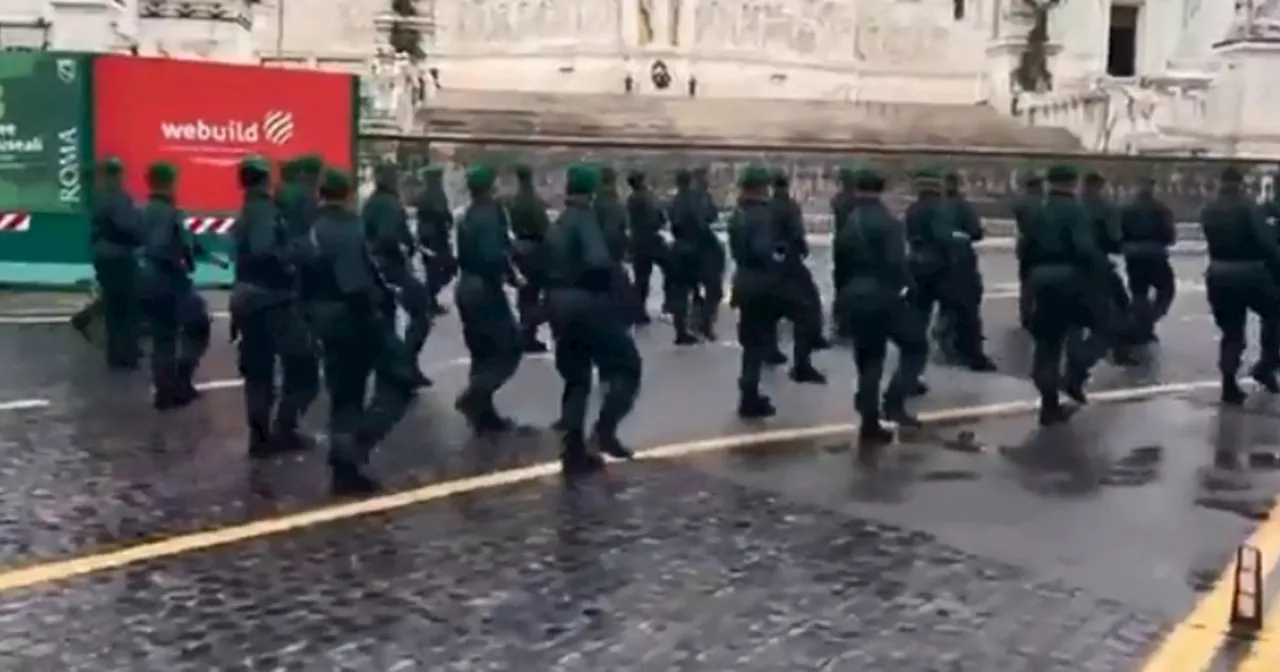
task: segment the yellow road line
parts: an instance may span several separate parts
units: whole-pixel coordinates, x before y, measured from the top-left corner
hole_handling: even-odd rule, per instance
[[[534,480],[559,473],[559,462],[548,462],[531,466],[428,485],[397,493],[226,527],[176,536],[171,538],[63,560],[56,560],[0,572],[0,592],[40,585],[162,558],[234,544],[372,514],[400,509],[464,493],[471,493]],[[665,459],[771,443],[808,439],[854,431],[857,424],[843,423],[804,428],[776,430],[667,445],[642,451],[638,456],[643,459]],[[1036,401],[1019,401],[981,406],[943,410],[921,414],[920,419],[933,424],[1029,413],[1038,409]],[[1097,402],[1120,403],[1217,387],[1215,380],[1097,392],[1090,396]]]

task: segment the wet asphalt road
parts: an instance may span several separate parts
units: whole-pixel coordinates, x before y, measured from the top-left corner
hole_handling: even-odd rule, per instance
[[[233,353],[220,338],[201,372],[207,397],[194,407],[162,418],[148,408],[145,380],[102,372],[98,353],[62,326],[0,324],[0,568],[36,567],[27,572],[0,572],[0,655],[13,670],[971,670],[980,671],[1135,670],[1191,608],[1280,488],[1269,468],[1239,469],[1231,493],[1209,487],[1214,450],[1243,459],[1280,449],[1280,402],[1258,397],[1242,412],[1221,412],[1203,386],[1128,405],[1095,403],[1066,428],[1038,432],[1028,414],[953,422],[905,436],[873,469],[852,460],[846,433],[773,439],[755,447],[694,446],[664,459],[614,467],[607,477],[573,490],[538,475],[499,487],[472,479],[450,493],[422,487],[553,459],[555,441],[541,434],[493,443],[472,439],[450,407],[466,376],[456,320],[442,319],[425,355],[437,383],[379,453],[376,467],[398,491],[418,488],[419,496],[376,512],[319,522],[289,517],[279,530],[236,526],[330,504],[319,454],[255,465],[245,459]],[[668,327],[657,323],[639,336],[646,359],[645,389],[624,434],[636,447],[648,447],[759,432],[733,418],[736,351],[723,345],[674,352]],[[985,254],[987,334],[1002,373],[988,376],[934,366],[921,410],[982,406],[1030,398],[1024,338],[1017,333],[1012,257]],[[1095,389],[1212,380],[1214,334],[1197,284],[1200,261],[1178,261],[1184,287],[1150,365],[1137,372],[1101,367]],[[848,353],[837,349],[818,358],[833,380],[828,388],[796,387],[779,374],[770,383],[781,411],[768,430],[851,422]],[[529,359],[499,400],[506,411],[535,425],[554,418],[559,381],[546,359]],[[146,543],[218,528],[246,531],[236,540],[209,535],[184,536],[201,550]]]

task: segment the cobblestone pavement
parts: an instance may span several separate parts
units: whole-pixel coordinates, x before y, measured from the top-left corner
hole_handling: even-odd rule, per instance
[[[1271,468],[1280,449],[1280,402],[1258,397],[1242,412],[1222,413],[1201,378],[1212,351],[1212,327],[1194,319],[1203,298],[1190,290],[1169,319],[1159,366],[1137,377],[1103,368],[1099,388],[1174,382],[1197,383],[1134,403],[1108,405],[1105,392],[1068,427],[1038,432],[1028,415],[957,420],[905,436],[872,466],[853,459],[846,425],[820,435],[805,428],[851,422],[849,354],[838,350],[819,356],[834,383],[826,388],[793,386],[780,373],[770,383],[782,413],[765,427],[744,425],[732,417],[736,351],[722,344],[675,352],[663,324],[640,333],[647,385],[624,436],[638,447],[671,446],[662,458],[615,466],[605,478],[568,489],[544,471],[513,472],[554,458],[555,441],[543,433],[494,443],[472,439],[450,407],[466,376],[455,318],[443,318],[425,354],[437,383],[378,454],[376,467],[406,496],[363,508],[331,508],[320,454],[260,464],[246,461],[232,350],[220,337],[201,372],[207,397],[192,408],[161,418],[147,408],[145,380],[102,373],[98,353],[63,326],[0,325],[0,587],[0,654],[12,670],[826,670],[981,671],[1151,670],[1143,661],[1167,638],[1190,642],[1194,661],[1216,662],[1226,622],[1196,605],[1223,603],[1222,588],[1208,589],[1237,545],[1253,533],[1271,565],[1280,537],[1263,523],[1280,482]],[[991,407],[1032,396],[1013,364],[1005,374],[983,376],[935,366],[920,410]],[[552,419],[559,381],[545,358],[530,358],[499,401],[506,411],[538,426]],[[1012,333],[1012,301],[995,297],[986,305],[989,335]],[[724,437],[754,433],[761,446],[734,448]],[[995,355],[1011,362],[1012,344]],[[993,261],[987,282],[1003,273]]]

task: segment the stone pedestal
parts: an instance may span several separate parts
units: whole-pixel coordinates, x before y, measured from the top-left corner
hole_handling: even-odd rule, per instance
[[[1280,70],[1280,37],[1234,39],[1214,45],[1214,52],[1221,61],[1222,67],[1214,84],[1209,100],[1210,127],[1216,129],[1225,146],[1222,151],[1242,157],[1272,157],[1280,155],[1280,115],[1275,114],[1280,105],[1280,91],[1275,86],[1275,76]]]
[[[986,51],[986,68],[983,97],[989,105],[1004,113],[1013,114],[1014,101],[1018,93],[1013,74],[1027,48],[1026,35],[1016,34],[993,40],[988,43]],[[1061,45],[1051,43],[1046,46],[1047,67],[1050,73],[1055,73],[1055,62],[1062,49]]]

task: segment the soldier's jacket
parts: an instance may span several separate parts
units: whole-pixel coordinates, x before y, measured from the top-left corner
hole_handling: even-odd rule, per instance
[[[1016,235],[1020,237],[1031,222],[1035,221],[1040,216],[1044,203],[1044,195],[1038,191],[1021,193],[1014,199],[1011,209],[1015,225]]]
[[[1089,217],[1090,224],[1098,247],[1107,255],[1119,254],[1121,239],[1119,225],[1118,211],[1104,193],[1087,191],[1080,196],[1079,203],[1085,210]]]
[[[616,191],[602,190],[596,194],[594,201],[594,208],[598,224],[606,239],[610,254],[616,261],[620,262],[625,258],[628,247],[628,232],[627,211]]]
[[[665,246],[661,232],[666,223],[666,217],[650,191],[634,191],[627,197],[626,206],[627,216],[630,227],[632,251],[636,255],[658,256],[662,254]]]
[[[1024,231],[1020,252],[1027,271],[1028,282],[1034,285],[1040,283],[1081,283],[1084,279],[1093,277],[1109,265],[1104,252],[1097,246],[1092,215],[1074,196],[1067,194],[1049,193],[1036,221]]]
[[[909,264],[915,276],[923,278],[934,278],[948,270],[952,259],[953,231],[948,207],[939,193],[926,192],[920,194],[908,207],[904,215],[905,236],[908,243]],[[857,198],[853,203],[860,203]]]
[[[203,249],[199,247],[191,233],[183,225],[183,215],[174,205],[170,195],[153,194],[141,211],[141,228],[145,233],[142,249],[144,276],[143,284],[149,294],[154,295],[180,293],[190,290],[193,285],[191,274],[194,270],[196,257],[203,255]]]
[[[472,277],[494,287],[502,287],[510,277],[512,247],[509,224],[506,211],[498,202],[490,198],[473,200],[461,218],[457,228],[457,259],[463,282]]]
[[[548,205],[531,186],[521,186],[507,202],[508,211],[512,232],[519,240],[544,241],[550,227],[550,219],[547,213]]]
[[[92,213],[90,224],[90,241],[93,257],[98,258],[120,258],[132,256],[143,242],[144,232],[141,228],[140,218],[138,208],[130,197],[121,190],[113,189],[100,193]]]
[[[960,194],[945,197],[945,204],[948,210],[950,223],[953,228],[965,234],[971,243],[983,240],[985,234],[980,217],[967,198]]]
[[[549,285],[554,288],[578,289],[596,293],[611,293],[616,259],[611,255],[605,235],[596,218],[595,209],[590,198],[583,196],[570,196],[565,199],[565,206],[547,235],[548,267]]]
[[[231,233],[234,249],[233,255],[235,278],[231,302],[238,310],[249,311],[287,301],[295,297],[297,290],[296,258],[297,246],[290,239],[273,197],[263,188],[245,190],[241,208]]]
[[[1200,222],[1210,258],[1206,276],[1209,282],[1246,286],[1256,283],[1274,282],[1280,275],[1280,246],[1265,221],[1263,212],[1244,194],[1222,194],[1202,208]]]
[[[452,260],[452,242],[454,218],[443,192],[436,193],[428,189],[423,192],[416,201],[416,235],[420,245],[434,254],[438,260]]]
[[[833,217],[832,226],[833,234],[837,234],[843,227],[849,214],[853,209],[855,201],[855,197],[853,191],[849,189],[840,189],[830,200],[830,209]]]
[[[845,271],[844,286],[837,288],[840,311],[881,311],[901,300],[914,285],[909,262],[904,223],[895,218],[879,198],[858,198],[851,203],[852,207],[844,226],[834,240],[833,258]]]
[[[368,197],[361,212],[366,238],[373,254],[380,263],[403,265],[408,263],[408,253],[416,244],[408,222],[408,215],[397,192],[390,189],[379,187]]]
[[[1121,240],[1121,252],[1127,257],[1159,258],[1167,256],[1170,248],[1176,241],[1176,227],[1172,212],[1164,203],[1150,195],[1140,195],[1121,208],[1119,217]]]
[[[781,237],[775,222],[775,211],[768,200],[742,197],[728,221],[729,250],[735,264],[733,283],[734,294],[745,296],[749,294],[760,295],[774,293],[781,288],[782,266],[787,244]]]
[[[802,210],[797,202],[787,193],[779,192],[774,194],[771,202],[780,236],[787,246],[787,256],[789,261],[794,261],[807,257],[809,253]]]
[[[346,206],[326,203],[320,208],[312,230],[307,238],[313,247],[304,272],[316,288],[316,299],[321,302],[339,304],[352,316],[358,319],[372,319],[391,302],[392,293],[367,246],[360,217]]]
[[[320,206],[318,196],[313,185],[301,179],[297,179],[284,185],[281,190],[278,206],[289,235],[294,238],[301,238],[308,234],[319,212]]]
[[[979,258],[973,244],[985,238],[981,220],[969,201],[962,195],[957,194],[944,197],[943,204],[944,218],[950,230],[950,274],[948,279],[951,289],[972,293],[981,290]]]

